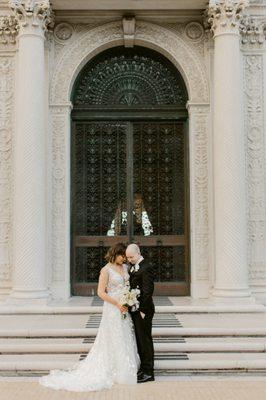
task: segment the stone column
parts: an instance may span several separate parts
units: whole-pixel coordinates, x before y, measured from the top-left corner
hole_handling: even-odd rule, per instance
[[[214,37],[214,53],[213,128],[214,205],[215,257],[215,279],[213,293],[214,299],[232,300],[234,299],[251,301],[248,279],[247,253],[246,201],[245,178],[245,161],[242,106],[242,78],[240,52],[240,40],[239,25],[244,9],[247,4],[245,0],[211,0],[208,9],[209,20]]]
[[[10,6],[19,23],[17,72],[16,103],[16,133],[14,143],[14,184],[13,257],[13,289],[7,303],[32,304],[45,303],[50,294],[47,289],[46,268],[46,169],[45,110],[45,87],[44,36],[47,25],[51,20],[52,11],[48,0],[37,1],[31,0],[10,0]]]

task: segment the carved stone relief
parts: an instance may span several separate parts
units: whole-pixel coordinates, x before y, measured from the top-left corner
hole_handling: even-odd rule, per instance
[[[0,287],[8,287],[11,283],[11,254],[12,249],[11,226],[12,222],[11,218],[12,214],[12,148],[13,112],[14,84],[14,61],[13,57],[9,56],[0,55]]]
[[[253,54],[244,56],[244,84],[245,106],[246,155],[247,180],[248,198],[248,234],[249,274],[251,280],[257,280],[266,279],[266,262],[265,258],[266,254],[265,249],[266,244],[265,239],[266,220],[265,187],[265,149],[264,126],[264,117],[263,112],[264,108],[263,91],[263,78],[264,70],[262,54]]]

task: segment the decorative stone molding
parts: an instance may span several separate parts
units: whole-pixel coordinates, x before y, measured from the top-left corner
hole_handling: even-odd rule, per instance
[[[33,27],[38,27],[42,28],[45,33],[48,29],[48,26],[53,24],[54,20],[54,15],[51,8],[49,0],[9,0],[9,5],[11,9],[16,17],[21,27],[25,27],[29,25]]]
[[[134,45],[135,33],[136,25],[136,21],[134,17],[130,16],[125,16],[122,21],[123,27],[124,43],[125,47],[133,47]]]
[[[67,46],[63,46],[57,58],[50,86],[51,148],[52,167],[51,176],[51,203],[52,211],[50,241],[50,264],[52,268],[52,289],[55,296],[60,292],[58,288],[66,285],[70,278],[70,260],[69,256],[70,240],[70,114],[71,106],[69,102],[71,92],[75,79],[82,68],[91,58],[105,49],[113,46],[124,45],[124,36],[121,21],[117,21],[78,33],[75,27],[76,39]],[[191,241],[193,248],[193,293],[195,297],[208,297],[209,283],[209,249],[210,245],[208,219],[208,170],[209,92],[209,88],[203,61],[194,48],[194,43],[184,35],[154,24],[142,21],[136,21],[135,44],[148,47],[160,52],[170,59],[181,73],[186,83],[189,94],[190,102],[197,103],[197,106],[191,105],[189,111],[191,118],[189,126],[191,172],[191,208],[195,211],[191,213]]]
[[[190,147],[190,171],[191,197],[190,201],[191,205],[191,217],[193,218],[191,222],[191,229],[193,233],[192,240],[191,256],[195,258],[192,264],[194,268],[192,275],[192,280],[209,280],[210,248],[209,221],[209,206],[208,202],[209,196],[209,174],[208,167],[209,163],[208,156],[208,149],[209,145],[208,140],[209,108],[209,104],[194,104],[188,101],[188,107],[190,122],[189,149]]]
[[[16,37],[19,30],[19,25],[17,19],[13,16],[1,16],[0,19],[0,43],[4,44],[8,44],[9,43],[14,44],[16,41]]]
[[[51,118],[52,138],[51,142],[52,148],[52,172],[51,183],[52,197],[51,201],[52,209],[52,218],[50,250],[52,266],[52,274],[51,278],[53,283],[67,280],[68,278],[65,268],[69,263],[70,229],[70,223],[68,207],[70,207],[68,190],[70,183],[68,170],[70,167],[70,159],[68,142],[70,144],[70,122],[71,102],[64,104],[54,104],[50,106]]]
[[[142,21],[137,21],[136,25],[135,44],[143,45],[152,48],[161,52],[175,64],[183,76],[187,86],[190,98],[194,102],[209,102],[209,89],[203,61],[188,43],[179,35],[163,27],[150,23]],[[83,33],[60,53],[60,57],[55,68],[51,83],[50,98],[52,103],[61,103],[69,99],[72,85],[76,76],[80,70],[91,57],[106,48],[124,44],[124,37],[122,27],[120,21],[115,21],[95,28]]]
[[[250,280],[257,280],[266,279],[266,265],[265,261],[266,251],[265,252],[266,244],[265,240],[266,230],[266,216],[265,169],[265,150],[264,127],[264,121],[263,76],[263,58],[262,54],[244,55],[244,96],[246,143],[246,162],[247,178],[248,200],[248,242],[249,274]]]
[[[242,43],[245,44],[247,43],[252,44],[258,44],[260,45],[264,43],[266,36],[266,21],[261,21],[253,17],[249,16],[245,16],[242,20],[240,26],[240,32],[242,35]]]
[[[54,30],[54,36],[57,41],[64,44],[66,42],[72,37],[73,33],[74,30],[72,25],[64,22],[64,23],[57,24]]]
[[[3,288],[11,287],[11,252],[12,242],[11,233],[12,231],[11,226],[12,222],[11,218],[12,212],[12,164],[12,139],[13,121],[12,117],[13,113],[14,89],[14,58],[7,56],[1,56],[0,59],[0,294]]]
[[[256,5],[260,6],[262,5],[266,5],[266,0],[249,0],[250,4],[251,5],[255,5],[256,7]]]
[[[208,23],[210,24],[210,28],[213,34],[216,35],[224,33],[233,33],[238,34],[239,30],[240,22],[243,15],[244,9],[249,5],[248,0],[210,0],[208,8],[207,7]]]

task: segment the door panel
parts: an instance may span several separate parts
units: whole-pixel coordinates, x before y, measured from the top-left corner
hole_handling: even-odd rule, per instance
[[[141,246],[144,257],[154,268],[156,279],[156,294],[185,295],[189,292],[188,275],[188,247],[186,198],[185,191],[186,165],[185,134],[182,122],[84,122],[75,122],[72,143],[72,250],[71,254],[72,292],[78,295],[95,294],[100,268],[105,264],[104,257],[109,246],[120,241],[127,243],[134,242]]]
[[[171,123],[135,123],[134,128],[134,198],[136,206],[139,207],[140,213],[142,208],[142,230],[140,227],[140,217],[134,220],[134,230],[139,232],[142,235],[184,235],[184,145],[183,124]]]
[[[79,236],[87,236],[91,237],[106,236],[111,229],[114,234],[127,235],[127,229],[126,222],[121,213],[123,205],[126,200],[126,134],[125,125],[113,123],[108,124],[86,123],[86,124],[76,124],[76,133],[74,139],[74,199],[73,208],[75,215],[75,229]],[[111,224],[114,216],[116,212],[116,227]]]
[[[99,271],[104,264],[104,258],[107,248],[118,241],[127,241],[127,221],[122,213],[123,205],[126,200],[126,185],[127,181],[126,170],[126,125],[117,123],[87,123],[75,123],[72,144],[72,252],[71,256],[72,270],[72,290],[74,295],[90,294],[90,283],[98,281]],[[104,244],[104,239],[111,234],[108,241]]]
[[[185,255],[187,251],[187,239],[185,229],[186,217],[185,192],[184,182],[185,178],[185,152],[183,123],[160,122],[150,123],[134,123],[133,134],[134,173],[133,178],[133,241],[139,244],[145,257],[154,268],[156,279],[156,292],[160,294],[165,293],[169,295],[186,294],[188,290],[186,279]],[[175,285],[166,285],[165,282],[172,283],[179,282],[179,288]],[[180,285],[183,281],[182,291]]]

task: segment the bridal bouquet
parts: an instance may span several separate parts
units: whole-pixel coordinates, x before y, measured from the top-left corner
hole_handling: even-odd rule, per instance
[[[129,281],[126,281],[125,286],[122,292],[119,302],[122,306],[128,307],[130,306],[132,310],[132,311],[136,311],[139,307],[139,301],[136,299],[138,298],[140,294],[140,290],[138,288],[136,289],[130,289]],[[125,319],[127,315],[127,312],[122,314],[122,318]]]

